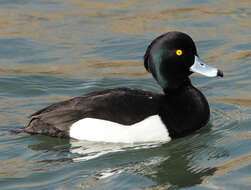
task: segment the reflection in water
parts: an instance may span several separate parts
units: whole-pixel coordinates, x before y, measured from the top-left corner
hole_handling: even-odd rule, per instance
[[[168,159],[160,163],[156,166],[153,166],[154,170],[154,174],[152,175],[144,174],[157,183],[157,185],[161,186],[164,184],[171,187],[181,188],[195,186],[193,185],[199,184],[208,176],[212,176],[216,170],[214,167],[205,166],[201,165],[195,160],[200,157],[196,154],[201,154],[202,150],[207,148],[211,149],[210,146],[200,142],[193,142],[188,139],[185,143],[174,142],[171,145],[167,144],[162,146],[167,150],[166,155],[168,155]],[[201,156],[208,156],[205,151]],[[214,155],[218,154],[214,151]],[[174,145],[177,143],[180,145]],[[224,155],[221,156],[224,157]]]
[[[44,150],[56,152],[68,152],[70,147],[69,143],[69,139],[54,138],[52,137],[40,135],[28,135],[32,138],[36,141],[37,141],[37,144],[29,145],[28,148],[32,149],[34,151],[39,151]]]
[[[184,139],[180,140],[176,140],[170,143],[162,144],[125,145],[95,143],[79,142],[73,141],[77,147],[70,151],[80,153],[80,157],[73,160],[81,161],[96,158],[106,154],[114,154],[109,158],[112,160],[119,156],[116,152],[126,155],[123,159],[126,160],[132,152],[135,157],[140,158],[139,154],[144,156],[143,160],[139,162],[124,164],[121,167],[104,169],[102,171],[95,175],[100,182],[96,181],[94,184],[107,183],[103,181],[107,178],[108,181],[117,176],[127,173],[131,174],[136,173],[140,176],[144,176],[152,180],[157,188],[159,186],[180,188],[193,186],[197,184],[201,184],[204,179],[209,176],[212,176],[216,170],[213,166],[213,168],[197,165],[196,160],[203,150],[208,148],[211,149],[210,147],[194,137],[191,141],[188,137],[186,142]],[[214,159],[214,155],[219,158],[219,152],[215,151],[210,159]],[[207,152],[204,152],[202,156],[207,156]],[[221,157],[226,156],[223,153]],[[88,179],[86,183],[89,183]]]
[[[203,149],[211,149],[213,148],[198,139],[198,135],[204,136],[200,138],[212,139],[213,138],[205,135],[209,129],[207,126],[205,129],[191,137],[175,140],[169,143],[163,144],[150,143],[138,144],[127,144],[103,143],[71,140],[61,139],[43,136],[31,136],[40,143],[34,145],[30,145],[29,148],[36,151],[42,151],[46,150],[58,155],[56,160],[43,159],[38,163],[47,165],[54,162],[67,162],[71,160],[77,163],[81,162],[83,166],[87,164],[90,165],[96,164],[97,160],[102,160],[103,164],[99,168],[94,175],[96,179],[96,185],[100,185],[100,183],[106,183],[114,177],[126,174],[131,175],[138,174],[138,177],[143,176],[152,181],[155,186],[161,185],[177,187],[189,187],[200,183],[208,176],[212,176],[217,169],[198,165],[197,161],[198,157],[207,156],[207,152],[203,151]],[[93,183],[93,180],[88,180],[84,183]],[[214,155],[219,154],[214,149]],[[225,157],[224,153],[221,157]],[[215,157],[211,155],[212,159]]]
[[[122,154],[127,155],[120,161],[123,163],[123,159],[127,160],[132,151],[135,158],[140,158],[139,154],[144,155],[142,161],[137,161],[134,163],[128,163],[119,167],[103,169],[95,175],[99,181],[126,173],[137,173],[150,179],[157,185],[161,185],[176,187],[189,187],[200,183],[208,176],[212,176],[216,170],[213,166],[213,168],[198,165],[197,159],[204,156],[208,156],[208,151],[203,151],[203,149],[212,149],[211,155],[211,159],[227,156],[216,150],[198,139],[195,137],[191,138],[176,140],[170,143],[162,144],[125,144],[103,143],[80,141],[71,140],[71,147],[70,149],[71,153],[77,153],[78,157],[74,158],[73,161],[87,161],[91,159],[100,158],[108,156],[110,161],[114,160]],[[209,131],[208,126],[203,132],[203,134]],[[212,137],[203,137],[209,139]],[[104,184],[104,181],[99,182]],[[210,144],[210,141],[206,142]],[[198,134],[194,136],[200,135]]]
[[[151,149],[149,148],[157,147],[161,145],[160,143],[146,143],[142,144],[138,143],[134,144],[128,144],[110,143],[92,142],[71,140],[70,143],[71,145],[70,152],[79,154],[79,157],[78,157],[72,160],[75,161],[83,161],[92,159],[97,158],[104,155],[117,152],[134,150],[141,149]]]

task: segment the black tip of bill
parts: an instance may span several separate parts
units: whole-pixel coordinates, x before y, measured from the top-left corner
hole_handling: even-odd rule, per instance
[[[222,77],[224,76],[223,71],[219,70],[217,72],[217,76]]]
[[[223,71],[220,70],[212,66],[208,65],[202,60],[197,56],[195,56],[194,63],[190,68],[190,71],[198,73],[208,77],[215,77],[220,76],[218,77],[223,77]]]

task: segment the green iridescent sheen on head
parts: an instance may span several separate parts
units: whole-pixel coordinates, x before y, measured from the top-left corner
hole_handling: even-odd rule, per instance
[[[157,53],[156,51],[152,57],[154,65],[153,66],[155,71],[156,77],[156,78],[158,82],[162,88],[166,87],[168,85],[168,81],[164,78],[160,72],[160,67],[162,59],[163,53],[164,51],[163,50],[159,50]]]

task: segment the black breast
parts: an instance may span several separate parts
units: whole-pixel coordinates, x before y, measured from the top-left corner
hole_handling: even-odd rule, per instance
[[[174,138],[185,136],[204,126],[209,120],[210,116],[210,112],[208,103],[206,99],[202,93],[191,85],[187,85],[181,90],[177,92],[168,94],[162,99],[161,104],[160,115],[164,123],[168,126],[168,130],[171,137]]]

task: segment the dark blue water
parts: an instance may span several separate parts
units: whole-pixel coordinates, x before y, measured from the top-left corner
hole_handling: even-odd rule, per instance
[[[0,0],[0,163],[0,189],[77,189],[98,190],[102,189],[117,190],[131,190],[140,189],[149,190],[176,189],[197,190],[230,189],[251,189],[251,61],[251,27],[250,23],[251,5],[249,0],[225,0],[201,1],[195,0],[165,1],[161,0],[155,1],[100,1],[74,0],[34,1],[30,0],[14,1]],[[211,118],[209,124],[192,135],[162,144],[119,144],[84,142],[41,136],[32,136],[25,134],[14,135],[11,130],[24,126],[28,120],[28,116],[39,109],[52,103],[93,91],[123,86],[143,88],[159,92],[162,90],[144,69],[142,59],[147,46],[154,37],[171,30],[178,30],[190,34],[197,44],[199,55],[208,63],[224,70],[225,77],[221,79],[205,78],[199,75],[192,75],[192,82],[207,96],[211,109]]]

